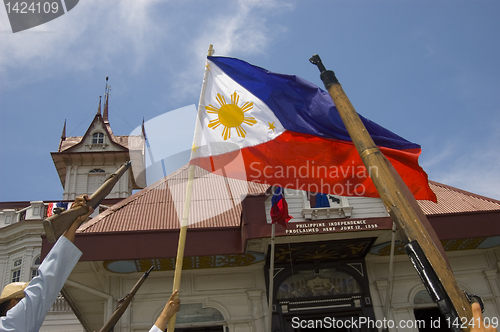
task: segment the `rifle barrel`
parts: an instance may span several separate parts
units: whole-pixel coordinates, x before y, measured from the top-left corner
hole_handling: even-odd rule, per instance
[[[131,290],[121,301],[123,301],[119,306],[114,312],[110,318],[102,328],[99,332],[110,332],[119,320],[127,308],[138,290],[154,268],[154,266],[150,266],[152,267],[146,272],[141,277]]]

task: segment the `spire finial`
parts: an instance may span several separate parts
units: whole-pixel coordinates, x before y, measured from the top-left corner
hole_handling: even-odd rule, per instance
[[[144,138],[145,140],[146,138],[145,129],[145,125],[144,118],[143,116],[142,127],[142,135]]]
[[[62,133],[61,138],[61,140],[65,140],[66,136],[66,119],[65,119]]]
[[[106,77],[106,81],[105,96],[105,102],[103,114],[103,119],[104,123],[109,123],[108,114],[109,97],[111,89],[111,88],[108,84],[108,77]]]
[[[61,137],[58,149],[59,153],[61,150],[63,141],[65,141],[66,137],[66,120],[65,118],[63,129],[61,136]]]
[[[99,103],[98,108],[97,115],[101,115],[101,97],[103,96],[100,96],[99,99]]]

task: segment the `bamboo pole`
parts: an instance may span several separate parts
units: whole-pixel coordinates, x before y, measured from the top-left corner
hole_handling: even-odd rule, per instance
[[[269,314],[268,327],[267,331],[270,332],[272,331],[272,324],[273,302],[274,279],[274,277],[275,243],[275,223],[272,223],[271,244],[270,260],[269,279]]]
[[[389,263],[388,280],[385,299],[384,306],[384,316],[388,321],[389,317],[390,302],[392,298],[392,289],[394,269],[394,261],[395,247],[396,227],[396,223],[393,222],[393,224],[391,238],[390,258]]]
[[[322,64],[319,56],[315,55],[309,60],[318,66],[321,72],[321,77],[363,162],[367,169],[375,167],[378,172],[372,176],[372,180],[392,219],[405,234],[409,241],[418,241],[427,259],[436,273],[456,312],[467,324],[472,318],[471,304],[457,283],[447,261],[436,246],[442,247],[440,243],[435,243],[429,233],[433,231],[425,215],[419,207],[414,197],[392,165],[380,151],[374,142],[337,79],[332,71],[327,71]],[[463,329],[469,332],[469,327]],[[426,223],[430,227],[423,227]]]
[[[178,246],[172,292],[179,290],[181,282],[182,269],[184,257],[185,245],[189,216],[194,178],[195,166],[190,164],[189,170],[187,186],[181,223]],[[201,91],[198,112],[200,116],[200,110],[202,107],[208,73],[208,69],[206,67],[203,81],[203,85]],[[167,332],[174,332],[176,317],[175,313],[169,320],[167,328]],[[213,45],[209,45],[208,56],[213,55]],[[194,138],[196,141],[197,135],[197,129],[196,128]]]

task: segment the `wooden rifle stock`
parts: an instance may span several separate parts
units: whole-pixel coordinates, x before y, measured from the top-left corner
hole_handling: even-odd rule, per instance
[[[87,206],[81,206],[77,208],[64,211],[58,214],[55,214],[43,220],[44,229],[49,243],[54,243],[71,225],[78,216],[85,215],[88,211],[88,206],[92,206],[95,210],[102,201],[111,191],[122,175],[127,171],[131,164],[129,160],[121,166],[115,173],[111,174],[101,186],[90,196]]]
[[[123,299],[119,301],[119,305],[108,321],[106,323],[99,332],[107,332],[111,331],[123,314],[129,305],[132,299],[138,290],[154,268],[153,265],[138,281],[131,290]]]
[[[440,308],[444,315],[451,320],[451,328],[455,331],[460,331],[461,323],[466,321],[464,330],[469,332],[469,323],[473,317],[470,302],[466,295],[459,287],[448,264],[443,248],[425,215],[420,208],[413,195],[392,165],[379,150],[339,83],[333,71],[326,70],[317,54],[310,59],[313,64],[317,65],[321,73],[321,78],[333,101],[363,162],[367,169],[374,168],[378,170],[371,178],[392,219],[405,234],[409,242],[418,243],[426,260],[429,262],[429,267],[433,269],[444,292],[445,302],[448,302],[448,313],[443,310],[446,306],[438,302]],[[420,275],[421,271],[412,259]]]

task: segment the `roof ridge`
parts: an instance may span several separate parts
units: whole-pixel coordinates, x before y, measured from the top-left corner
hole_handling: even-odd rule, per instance
[[[500,204],[500,200],[498,200],[488,197],[477,194],[464,190],[448,185],[444,184],[434,181],[429,180],[428,182],[434,185],[449,189],[450,190],[461,193],[465,195],[484,200],[488,201],[493,203]]]

